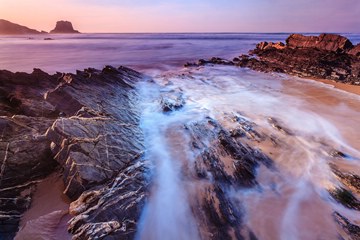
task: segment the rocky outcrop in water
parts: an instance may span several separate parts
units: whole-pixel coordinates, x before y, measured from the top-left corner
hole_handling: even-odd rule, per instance
[[[31,29],[25,26],[20,25],[3,19],[0,19],[0,34],[12,35],[27,34],[35,34],[46,33],[44,32],[40,32],[34,29]]]
[[[76,74],[61,74],[49,75],[37,69],[31,74],[0,71],[1,108],[0,127],[1,136],[0,143],[0,212],[0,239],[12,239],[18,228],[18,224],[23,212],[29,208],[36,183],[57,168],[61,168],[66,186],[65,193],[73,200],[78,199],[70,212],[75,215],[69,230],[77,236],[100,236],[111,235],[115,238],[133,235],[145,193],[145,180],[143,176],[146,169],[143,158],[142,134],[139,127],[138,95],[133,85],[143,76],[132,70],[121,67],[117,69],[109,66],[101,70],[87,69]],[[116,216],[105,206],[114,204],[114,198],[118,202]],[[113,232],[107,232],[108,225],[112,226]],[[85,191],[86,197],[78,197]]]
[[[233,59],[233,61],[228,61],[223,59],[215,58],[208,60],[200,60],[195,64],[186,64],[186,66],[197,66],[207,64],[235,65],[240,67],[244,67],[263,72],[274,72],[285,73],[306,78],[311,78],[328,79],[351,84],[360,85],[360,44],[355,46],[346,38],[338,35],[328,34],[322,34],[319,36],[306,36],[298,34],[291,34],[286,41],[286,45],[283,43],[262,42],[258,44],[254,50],[250,51],[250,55],[242,55]]]
[[[237,187],[246,188],[257,186],[256,173],[257,168],[262,164],[268,168],[272,168],[273,163],[271,159],[260,151],[245,144],[244,137],[248,134],[250,137],[256,131],[252,128],[248,127],[241,128],[250,122],[244,123],[244,119],[237,116],[233,116],[235,121],[238,121],[239,128],[243,129],[244,135],[234,135],[223,127],[220,123],[210,118],[203,121],[194,123],[186,126],[186,130],[190,133],[192,151],[196,154],[195,169],[198,178],[210,180],[212,183],[205,187],[199,195],[198,201],[199,206],[194,206],[193,209],[201,209],[201,212],[197,212],[195,216],[202,230],[202,237],[206,239],[256,239],[254,233],[243,224],[244,219],[241,210],[241,203],[238,203],[231,198],[228,193],[232,189]]]
[[[53,34],[71,33],[79,33],[79,31],[75,30],[74,29],[71,22],[67,21],[58,21],[54,29],[49,32]]]
[[[346,38],[342,36],[333,34],[322,34],[318,36],[306,36],[299,34],[291,34],[286,40],[286,46],[290,48],[296,49],[307,48],[314,48],[320,50],[330,51],[337,52],[347,52],[353,48],[353,44]]]

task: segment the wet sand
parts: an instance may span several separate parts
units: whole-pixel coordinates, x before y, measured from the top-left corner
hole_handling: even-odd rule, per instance
[[[338,89],[351,93],[355,94],[360,95],[360,86],[348,84],[338,82],[331,80],[326,79],[308,78],[311,80],[316,81],[333,86],[334,88]]]
[[[61,175],[58,173],[54,173],[39,183],[33,198],[32,204],[29,210],[24,215],[20,223],[20,229],[15,238],[16,240],[29,239],[39,239],[64,240],[71,239],[71,235],[67,231],[67,222],[70,218],[68,211],[70,200],[63,194],[64,186]]]

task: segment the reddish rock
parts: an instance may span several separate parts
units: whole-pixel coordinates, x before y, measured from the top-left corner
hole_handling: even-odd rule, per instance
[[[272,72],[285,73],[306,78],[315,78],[328,79],[346,83],[358,85],[360,76],[360,44],[355,46],[346,38],[340,35],[328,34],[322,34],[319,36],[306,36],[298,34],[292,34],[287,38],[286,43],[261,42],[257,44],[255,49],[249,52],[250,55],[243,55],[235,58],[229,62],[227,60],[216,58],[212,58],[208,60],[201,60],[197,63],[189,63],[185,65],[188,67],[198,66],[208,64],[218,64],[235,65],[240,67],[244,67],[263,72]]]
[[[261,42],[258,44],[256,46],[257,49],[262,50],[273,48],[276,49],[284,49],[286,47],[284,43],[280,42],[274,43],[272,42],[268,42],[264,41],[266,42]]]
[[[315,48],[320,50],[324,50],[338,52],[345,52],[353,48],[353,44],[345,37],[339,35],[331,34],[322,34],[319,36],[306,36],[299,34],[293,34],[288,37],[286,41],[287,45],[287,47],[292,48]]]
[[[360,56],[360,44],[357,44],[357,45],[353,47],[353,48],[348,51],[348,55],[349,54],[357,56]]]

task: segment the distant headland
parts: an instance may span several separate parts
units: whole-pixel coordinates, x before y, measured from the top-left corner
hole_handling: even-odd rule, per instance
[[[40,31],[33,29],[2,19],[0,19],[0,35],[13,35],[34,34],[45,34],[49,32],[44,31]],[[55,27],[54,29],[50,31],[50,33],[55,34],[60,33],[58,34],[71,33],[80,33],[79,31],[75,30],[74,29],[71,22],[62,20],[57,22]]]

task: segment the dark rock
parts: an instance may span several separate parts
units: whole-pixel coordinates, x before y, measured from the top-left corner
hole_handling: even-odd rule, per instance
[[[23,34],[38,34],[43,33],[36,30],[17,24],[11,22],[6,20],[0,19],[0,34],[14,35]]]
[[[38,70],[34,70],[33,74],[17,73],[12,73],[5,71],[0,71],[0,90],[1,94],[0,101],[1,110],[0,123],[0,211],[0,239],[12,239],[17,231],[19,222],[23,213],[30,207],[31,203],[32,195],[35,189],[35,185],[38,181],[54,171],[57,164],[54,160],[50,147],[50,142],[45,136],[46,129],[52,124],[53,120],[54,110],[52,106],[44,101],[42,90],[43,91],[56,85],[52,77]]]
[[[145,201],[146,183],[144,176],[147,168],[142,160],[122,170],[109,185],[85,192],[75,201],[70,205],[70,213],[75,216],[69,223],[69,231],[74,235],[73,239],[96,239],[105,237],[108,239],[133,239],[135,235],[137,223]]]
[[[192,206],[198,211],[195,217],[200,226],[210,233],[208,239],[233,239],[233,235],[229,234],[230,232],[236,235],[236,239],[248,239],[243,236],[255,236],[243,224],[241,207],[241,203],[235,202],[225,192],[237,186],[250,188],[257,185],[256,176],[256,170],[259,165],[263,164],[267,167],[271,166],[272,160],[263,154],[239,141],[234,137],[219,123],[213,119],[208,118],[203,121],[196,122],[186,125],[186,130],[190,136],[190,140],[194,153],[198,153],[195,162],[195,170],[198,178],[202,179],[204,178],[211,179],[212,184],[205,189],[203,199],[199,200],[199,206]]]
[[[336,211],[333,215],[335,219],[336,222],[344,229],[351,239],[360,239],[360,228],[359,226],[352,223],[346,218],[337,212]]]
[[[257,58],[240,57],[236,65],[242,67],[248,67],[252,69],[264,72],[274,72],[285,73],[307,78],[313,77],[315,78],[328,79],[353,84],[357,82],[360,76],[360,62],[359,58],[348,53],[356,53],[350,41],[342,36],[325,34],[318,37],[310,37],[294,34],[287,39],[287,46],[283,48],[276,48],[264,43],[258,44],[256,49],[252,50],[250,54],[255,54]]]
[[[342,171],[334,164],[330,164],[331,169],[333,172],[344,185],[345,186],[355,192],[359,194],[360,194],[360,176],[354,173]]]
[[[108,66],[101,70],[89,69],[72,74],[61,74],[49,75],[36,68],[31,74],[0,71],[0,130],[1,134],[0,145],[0,239],[12,238],[17,230],[19,221],[22,215],[30,206],[35,184],[55,170],[56,166],[61,166],[66,187],[65,192],[74,201],[85,191],[92,196],[92,204],[100,204],[96,212],[83,198],[75,203],[82,208],[71,213],[82,216],[73,218],[70,230],[77,236],[85,236],[90,238],[110,236],[115,240],[126,236],[133,236],[145,193],[146,180],[142,177],[146,169],[142,158],[143,146],[143,139],[139,124],[139,97],[134,86],[143,76],[137,72],[124,67],[115,68]],[[111,205],[116,198],[118,206],[124,206],[112,215],[114,208],[108,209],[104,205]],[[103,195],[95,197],[97,191],[102,191]],[[127,198],[121,197],[127,194]],[[86,212],[86,216],[81,214]]]
[[[54,29],[49,32],[53,34],[58,33],[79,33],[79,31],[75,30],[74,29],[71,22],[67,21],[58,21]]]
[[[353,193],[346,189],[341,187],[330,191],[331,196],[338,202],[345,206],[345,207],[356,210],[360,210],[360,202],[353,194]]]

